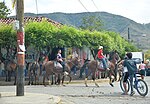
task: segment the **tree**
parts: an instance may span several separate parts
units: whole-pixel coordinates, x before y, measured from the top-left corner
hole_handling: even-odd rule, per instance
[[[9,57],[10,58],[14,58],[15,56],[16,51],[15,48],[16,50],[16,34],[15,30],[12,29],[12,25],[2,24],[0,24],[0,49],[1,51],[1,48],[3,48],[7,50],[6,55],[7,56],[3,56],[1,52],[0,50],[0,54],[0,59],[3,60],[3,58]],[[13,54],[12,51],[14,51],[15,49],[15,54],[14,52]]]
[[[10,13],[10,8],[9,10],[5,4],[5,2],[0,2],[0,18],[6,18]]]
[[[149,50],[145,52],[145,59],[149,59],[150,61],[150,50]]]
[[[95,16],[90,16],[88,17],[84,17],[82,20],[82,26],[81,24],[80,28],[83,29],[91,31],[98,30],[96,31],[101,31],[102,29],[101,30],[102,22],[103,21],[99,20],[101,19]]]
[[[97,31],[81,30],[76,29],[76,28],[65,26],[58,27],[44,20],[41,22],[35,22],[29,21],[25,26],[25,45],[27,49],[29,45],[30,46],[33,46],[34,48],[38,53],[38,55],[41,51],[46,50],[47,54],[46,52],[47,55],[52,51],[50,50],[56,47],[76,47],[80,48],[85,47],[89,47],[93,53],[93,57],[94,56],[96,55],[98,50],[97,50],[100,45],[102,45],[104,48],[104,53],[108,53],[113,50],[117,50],[122,57],[124,57],[125,52],[127,52],[134,51],[134,52],[138,51],[136,47],[132,44],[130,43],[126,40],[121,37],[118,33],[107,31],[103,31],[99,32]],[[12,25],[4,24],[0,24],[0,48],[10,49],[14,49],[16,46],[16,33],[14,29],[13,31]],[[10,50],[6,51],[9,52],[9,51]],[[1,58],[1,53],[0,56]]]

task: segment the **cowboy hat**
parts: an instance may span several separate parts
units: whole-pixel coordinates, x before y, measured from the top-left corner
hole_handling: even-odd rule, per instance
[[[99,46],[98,50],[99,49],[103,49],[103,46]]]

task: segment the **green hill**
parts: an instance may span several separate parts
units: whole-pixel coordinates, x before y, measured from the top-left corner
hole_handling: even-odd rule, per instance
[[[131,39],[131,41],[141,49],[150,49],[150,41],[149,43],[150,37],[150,23],[148,24],[143,24],[137,23],[134,21],[122,16],[118,15],[116,15],[104,12],[99,12],[81,13],[59,13],[59,12],[57,13],[39,14],[38,15],[39,16],[43,16],[51,19],[61,23],[64,24],[72,26],[77,27],[81,26],[83,17],[91,16],[95,16],[100,18],[102,20],[103,26],[102,28],[106,30],[114,31],[120,33],[122,37],[126,38],[127,40],[128,36],[128,27],[130,31],[129,31]],[[36,17],[37,15],[32,13],[25,13],[25,16],[32,16]]]

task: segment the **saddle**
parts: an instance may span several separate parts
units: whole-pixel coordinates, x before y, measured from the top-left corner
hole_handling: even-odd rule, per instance
[[[98,61],[98,69],[102,69],[105,70],[103,64],[103,63]]]

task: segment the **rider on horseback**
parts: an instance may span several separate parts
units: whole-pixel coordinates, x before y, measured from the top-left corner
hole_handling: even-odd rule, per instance
[[[105,70],[109,70],[105,57],[103,54],[103,46],[99,46],[99,48],[97,49],[99,49],[98,53],[98,57],[97,55],[99,61],[102,61],[103,67]]]
[[[57,55],[57,62],[58,62],[62,65],[63,69],[63,73],[64,71],[65,63],[64,63],[61,53],[61,49],[59,49]]]

